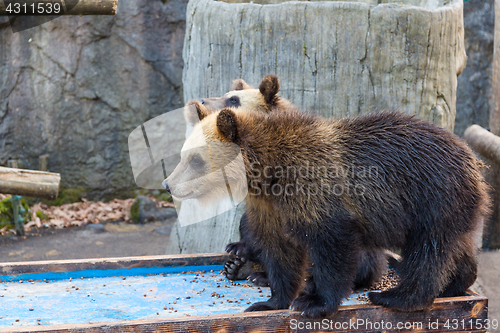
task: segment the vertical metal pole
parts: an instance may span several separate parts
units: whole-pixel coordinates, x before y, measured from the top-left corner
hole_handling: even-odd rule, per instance
[[[13,195],[11,199],[12,204],[13,208],[13,217],[15,225],[16,230],[16,234],[19,236],[24,236],[25,234],[24,226],[23,224],[23,220],[19,213],[20,212],[21,196],[17,195]]]

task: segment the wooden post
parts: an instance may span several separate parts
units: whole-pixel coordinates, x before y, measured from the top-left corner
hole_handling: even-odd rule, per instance
[[[35,7],[44,2],[54,4],[58,3],[61,7],[61,12],[56,12],[52,10],[51,14],[44,11],[43,15],[115,15],[117,10],[118,0],[70,0],[72,1],[64,0],[23,0],[22,3],[26,3],[26,8],[30,9],[33,3]],[[15,11],[11,11],[9,12],[6,10],[9,3],[13,3],[16,1],[10,0],[0,1],[0,16],[23,16],[27,15],[26,13],[22,12],[16,15]],[[44,6],[40,6],[45,8]]]
[[[492,163],[486,174],[486,178],[492,189],[491,194],[492,204],[492,213],[485,226],[483,242],[483,247],[492,249],[496,248],[500,248],[500,164]],[[495,0],[495,21],[494,44],[493,68],[492,81],[492,93],[489,124],[491,133],[500,137],[500,48],[500,0]]]
[[[42,171],[48,171],[48,161],[49,155],[42,155],[40,156],[39,157],[39,170]]]
[[[61,178],[60,174],[38,171],[0,167],[0,193],[6,193],[16,195],[22,195],[26,196],[53,199],[57,198]]]
[[[18,160],[14,159],[10,160],[8,160],[7,164],[9,168],[15,168],[17,169],[19,167]]]

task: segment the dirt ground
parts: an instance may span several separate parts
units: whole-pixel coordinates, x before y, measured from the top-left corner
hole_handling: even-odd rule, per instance
[[[11,262],[26,261],[95,258],[154,255],[165,254],[171,228],[176,219],[174,218],[163,223],[158,222],[143,224],[117,223],[93,224],[82,227],[76,227],[60,229],[41,229],[37,232],[28,232],[26,239],[14,236],[6,237],[0,237],[0,262]]]
[[[26,239],[18,237],[0,237],[0,262],[11,262],[45,260],[95,258],[154,255],[165,254],[171,228],[176,219],[174,218],[163,223],[132,224],[126,223],[107,223],[103,225],[88,225],[84,227],[77,227],[54,230],[43,229],[40,233],[29,232]],[[500,251],[486,251],[479,254],[479,277],[472,289],[489,298],[489,320],[497,319],[500,323]],[[489,332],[500,332],[499,329]]]

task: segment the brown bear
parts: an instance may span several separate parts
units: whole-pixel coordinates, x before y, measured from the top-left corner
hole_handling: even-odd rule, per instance
[[[276,75],[270,74],[262,79],[258,89],[253,88],[242,79],[237,79],[232,82],[231,91],[220,97],[190,101],[186,106],[191,106],[201,102],[206,108],[206,112],[216,112],[225,107],[238,108],[266,113],[275,112],[284,112],[297,109],[289,101],[279,95],[280,84]],[[248,222],[247,214],[243,214],[240,223],[240,241],[226,245],[226,251],[235,256],[226,262],[223,273],[230,280],[244,279],[246,278],[258,286],[269,286],[266,272],[262,270],[262,263],[260,259],[260,249],[258,245],[247,237],[252,232],[247,232]],[[369,253],[360,252],[359,267],[354,283],[355,289],[368,287],[380,278],[386,268],[386,254],[382,251],[374,250]],[[200,120],[195,108],[191,107],[186,109],[185,113],[187,121],[194,125]]]
[[[292,109],[282,112],[265,113],[242,109],[225,108],[212,114],[199,102],[196,107],[200,120],[185,144],[185,152],[177,168],[163,183],[175,198],[179,194],[193,198],[206,196],[210,182],[197,183],[198,171],[210,169],[211,162],[188,148],[198,146],[201,139],[209,145],[227,144],[237,145],[242,155],[248,188],[246,200],[247,236],[259,249],[259,259],[264,264],[272,294],[268,301],[253,304],[246,311],[282,309],[289,307],[313,318],[331,315],[352,289],[359,265],[360,253],[392,248],[401,251],[402,261],[398,268],[401,280],[397,287],[383,292],[371,292],[368,297],[375,304],[403,311],[427,309],[437,296],[460,296],[476,279],[477,269],[475,240],[488,209],[487,186],[480,173],[482,164],[462,140],[441,128],[412,116],[394,112],[381,112],[353,118],[328,120]],[[227,178],[232,179],[241,176],[241,171],[226,167]],[[215,157],[232,155],[217,153]],[[186,179],[191,187],[187,190]]]

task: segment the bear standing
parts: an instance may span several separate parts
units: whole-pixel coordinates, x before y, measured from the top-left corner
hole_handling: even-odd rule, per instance
[[[220,97],[205,98],[188,102],[185,112],[186,120],[193,126],[199,122],[198,112],[191,106],[200,103],[204,105],[206,112],[216,112],[226,107],[264,113],[277,112],[286,112],[297,109],[291,102],[279,95],[280,84],[276,75],[270,74],[263,78],[257,89],[249,85],[242,79],[237,79],[232,82],[232,90]],[[226,245],[226,251],[236,256],[235,258],[230,258],[225,265],[223,273],[230,280],[246,278],[259,286],[269,286],[266,271],[255,271],[256,267],[261,268],[260,251],[259,245],[249,236],[252,232],[247,232],[248,224],[247,214],[243,214],[240,223],[240,241]],[[387,266],[386,253],[372,249],[370,253],[360,252],[359,267],[354,283],[356,289],[369,287],[381,277]]]
[[[293,110],[268,114],[241,109],[226,109],[210,114],[201,103],[196,105],[200,121],[185,144],[186,148],[197,146],[201,137],[209,144],[223,142],[238,145],[242,153],[248,185],[248,194],[246,199],[247,235],[260,249],[259,258],[266,270],[272,294],[268,301],[253,304],[246,311],[273,310],[291,307],[309,317],[316,318],[332,314],[351,291],[359,265],[360,253],[392,249],[400,250],[403,260],[398,268],[401,280],[398,286],[385,292],[372,292],[368,295],[373,303],[404,311],[422,310],[430,306],[436,297],[461,295],[476,280],[477,268],[475,239],[488,208],[487,186],[479,173],[482,164],[462,140],[443,129],[415,117],[394,112],[384,112],[353,118],[328,120]],[[197,168],[210,167],[210,163],[186,152],[177,168],[164,182],[174,196],[187,191],[178,179],[190,179],[189,197],[203,197],[203,186],[196,186],[197,174],[189,165],[194,161]],[[226,170],[229,178],[233,170]]]

